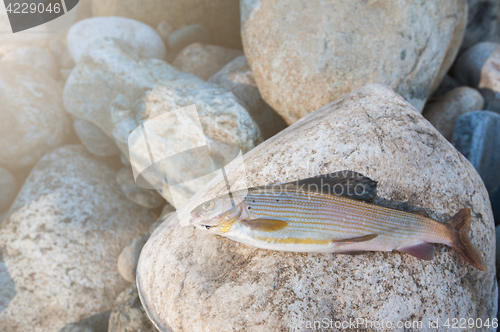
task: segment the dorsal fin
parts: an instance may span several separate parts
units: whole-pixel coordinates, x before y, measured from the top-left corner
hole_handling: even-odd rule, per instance
[[[249,190],[270,189],[274,189],[282,192],[284,187],[287,190],[297,190],[307,192],[313,192],[325,194],[343,196],[359,200],[370,201],[374,199],[376,195],[377,186],[377,182],[370,179],[356,172],[346,170],[333,173],[321,175],[287,183],[280,183],[271,185],[249,188]]]

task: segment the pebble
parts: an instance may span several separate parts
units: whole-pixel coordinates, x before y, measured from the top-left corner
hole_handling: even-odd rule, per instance
[[[259,128],[252,119],[248,112],[231,92],[213,83],[207,82],[192,74],[185,73],[163,61],[152,59],[141,59],[133,49],[120,40],[112,39],[104,39],[96,42],[89,53],[73,70],[66,83],[64,94],[64,102],[67,112],[78,118],[97,124],[116,144],[125,157],[129,158],[128,138],[130,133],[142,124],[166,113],[167,110],[176,110],[194,104],[200,116],[200,120],[206,139],[239,147],[243,154],[262,142]],[[148,141],[160,143],[159,151],[164,151],[165,147],[175,143],[180,152],[191,148],[189,143],[193,136],[193,125],[180,126],[171,122],[157,126],[154,120],[148,130]],[[207,176],[177,185],[179,202],[174,202],[169,189],[163,182],[154,186],[169,203],[180,206],[211,179]],[[142,160],[151,160],[147,146],[141,146],[134,150],[135,158]],[[186,167],[194,172],[207,164],[201,160],[194,160]]]
[[[467,19],[467,1],[456,0],[450,1],[433,0],[422,2],[384,2],[384,6],[377,2],[342,2],[295,0],[287,1],[286,6],[277,6],[272,2],[248,0],[241,0],[241,16],[242,38],[246,55],[263,99],[290,124],[355,89],[371,83],[380,83],[391,87],[421,112],[427,99],[448,71],[459,49]]]
[[[477,88],[479,84],[481,76],[481,72],[484,65],[489,56],[500,46],[500,44],[492,42],[481,42],[471,47],[459,55],[450,71],[452,75],[460,84],[469,86],[475,88]]]
[[[229,62],[238,57],[243,55],[242,51],[214,45],[210,45],[198,43],[193,43],[180,51],[173,62],[173,65],[184,72],[194,74],[203,79],[208,80],[213,75],[223,68]]]
[[[99,156],[111,156],[116,155],[120,152],[115,143],[99,128],[92,123],[84,120],[78,119],[74,121],[73,126],[78,137],[81,141],[84,146],[92,153]]]
[[[500,113],[500,47],[497,47],[490,55],[486,60],[481,70],[479,85],[479,91],[483,94],[485,101],[485,109],[499,113]]]
[[[121,293],[116,300],[115,306],[111,313],[108,332],[157,332],[156,328],[153,325],[148,318],[144,309],[141,304],[136,285],[134,284]]]
[[[12,51],[6,54],[2,57],[1,61],[13,61],[25,66],[32,67],[46,73],[54,79],[59,79],[59,67],[56,59],[52,53],[43,48],[35,46],[23,46]]]
[[[170,35],[174,30],[171,24],[164,20],[160,22],[157,27],[156,30],[161,37],[165,44],[168,45],[168,38]]]
[[[166,54],[166,49],[163,41],[158,33],[151,27],[141,22],[131,19],[120,17],[94,17],[80,21],[71,27],[67,36],[67,42],[68,48],[75,62],[80,61],[82,55],[86,53],[90,45],[99,38],[110,37],[120,39],[127,43],[138,52],[141,57],[150,58],[163,59]]]
[[[117,266],[120,273],[123,278],[127,281],[131,282],[135,282],[136,278],[136,272],[139,256],[144,245],[149,238],[149,234],[143,235],[137,238],[129,245],[124,248],[118,258]]]
[[[11,204],[14,200],[17,193],[19,189],[17,182],[13,176],[10,171],[0,166],[0,212],[8,210]],[[0,224],[1,226],[1,221]]]
[[[475,89],[467,87],[459,87],[452,90],[439,99],[427,105],[423,111],[423,115],[447,140],[451,140],[455,123],[460,116],[466,113],[483,109],[484,104],[484,100],[481,94]]]
[[[15,295],[12,299],[0,298],[0,303],[8,303],[0,313],[0,325],[4,331],[32,331],[34,326],[40,331],[58,331],[65,326],[97,313],[110,310],[117,296],[128,284],[119,274],[116,263],[123,248],[141,234],[145,234],[154,220],[154,214],[147,209],[132,205],[123,195],[115,180],[116,172],[80,145],[67,145],[54,150],[43,157],[32,170],[12,206],[9,218],[3,223],[0,234],[0,246],[5,264],[15,286]]]
[[[202,26],[198,24],[191,24],[177,30],[171,33],[168,38],[168,46],[173,52],[177,52],[189,45],[193,43],[206,43],[206,44],[210,42],[210,33],[207,29]]]
[[[398,252],[379,252],[356,256],[315,253],[311,254],[263,250],[193,228],[189,223],[189,213],[200,201],[215,196],[225,185],[222,175],[202,189],[177,212],[177,227],[161,224],[143,247],[137,270],[137,283],[143,305],[152,321],[163,331],[220,331],[226,329],[252,331],[284,331],[290,329],[290,325],[323,320],[347,321],[361,317],[368,321],[404,321],[411,316],[443,321],[467,312],[470,318],[495,317],[497,310],[495,267],[495,237],[491,209],[483,182],[470,163],[410,104],[385,85],[367,85],[312,113],[252,150],[245,155],[245,172],[234,174],[235,178],[244,177],[249,187],[284,182],[342,170],[357,171],[378,182],[376,204],[403,209],[404,203],[429,209],[436,220],[444,222],[466,205],[473,209],[471,239],[484,257],[487,271],[483,272],[472,267],[449,248],[440,246],[433,260],[425,261]],[[446,310],[442,310],[436,303],[446,303]],[[450,276],[461,282],[448,282]]]
[[[468,16],[467,28],[462,42],[461,49],[464,50],[481,41],[491,41],[500,42],[500,20],[497,18],[500,17],[500,2],[496,0],[468,0]]]
[[[157,191],[149,189],[145,189],[138,186],[135,181],[133,176],[132,169],[129,165],[125,167],[121,168],[117,175],[116,179],[126,197],[131,201],[139,205],[147,208],[152,209],[159,207],[165,204],[165,200],[159,195]]]
[[[60,146],[69,134],[70,128],[69,120],[63,106],[62,91],[58,83],[45,73],[17,63],[0,61],[0,119],[0,165],[12,169],[33,165],[44,155],[56,147]]]
[[[264,140],[268,139],[287,127],[285,122],[262,98],[259,91],[252,72],[248,64],[247,58],[243,55],[236,58],[230,62],[223,68],[209,79],[209,82],[212,82],[231,91],[240,100],[242,104],[259,127]]]
[[[500,145],[500,115],[490,111],[477,111],[468,113],[463,115],[457,120],[453,134],[452,143],[471,163],[484,181],[486,187],[490,193],[500,185]]]

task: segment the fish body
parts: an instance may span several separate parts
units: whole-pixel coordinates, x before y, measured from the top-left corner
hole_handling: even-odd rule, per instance
[[[281,251],[331,253],[348,253],[364,251],[387,251],[398,250],[426,260],[433,259],[436,249],[429,243],[440,243],[455,248],[466,260],[479,269],[484,270],[481,255],[470,243],[468,236],[470,225],[470,208],[460,210],[448,223],[441,223],[419,214],[387,208],[369,203],[375,194],[376,183],[354,172],[345,172],[335,177],[316,177],[292,184],[280,184],[278,190],[276,185],[251,188],[220,197],[202,204],[192,212],[192,223],[197,227],[242,243],[260,248]],[[301,184],[318,183],[318,179],[329,184],[331,189],[335,184],[351,182],[352,186],[362,184],[365,190],[359,196],[342,194],[338,195],[331,190],[312,190],[301,188]],[[288,185],[287,191],[282,189]]]

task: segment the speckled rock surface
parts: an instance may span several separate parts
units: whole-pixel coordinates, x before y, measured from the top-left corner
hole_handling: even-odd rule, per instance
[[[52,149],[62,144],[69,132],[70,124],[63,106],[62,93],[60,85],[45,73],[26,66],[10,62],[0,62],[0,119],[0,165],[10,168],[22,167],[32,165],[45,154]]]
[[[446,139],[451,140],[456,120],[465,113],[483,109],[484,104],[484,100],[481,94],[475,89],[468,87],[459,87],[452,90],[436,101],[427,105],[423,111],[423,115]]]
[[[136,286],[133,285],[121,293],[117,298],[115,306],[112,311],[110,318],[108,332],[155,332],[157,331],[148,318],[140,302],[138,295]]]
[[[0,228],[0,246],[7,271],[15,285],[15,294],[0,313],[0,325],[5,332],[23,331],[46,332],[56,332],[66,325],[95,314],[110,310],[117,296],[128,284],[118,273],[116,262],[122,249],[136,237],[147,232],[154,216],[148,210],[132,205],[124,196],[115,180],[115,172],[99,161],[81,146],[64,146],[44,156],[34,168],[17,197],[11,209],[12,213]]]
[[[418,111],[387,87],[379,85],[369,85],[353,92],[302,119],[244,155],[248,186],[293,181],[297,179],[347,169],[359,172],[379,182],[376,203],[396,208],[412,206],[425,208],[435,220],[444,222],[466,205],[472,208],[472,241],[483,255],[488,271],[482,272],[473,268],[448,247],[437,245],[437,256],[431,261],[425,261],[397,252],[376,252],[358,256],[292,253],[262,250],[204,232],[190,227],[175,227],[176,220],[172,217],[157,228],[144,247],[139,262],[137,281],[141,298],[150,316],[162,331],[252,331],[307,330],[299,327],[315,320],[347,321],[361,317],[373,321],[423,320],[426,325],[429,320],[444,319],[451,317],[496,318],[498,295],[495,273],[495,236],[493,218],[486,190],[479,176],[470,163],[424,119]],[[201,201],[216,194],[225,185],[218,177],[194,196],[182,210],[177,212],[181,225],[188,224],[188,212]],[[369,331],[386,331],[381,328],[374,328]]]
[[[436,0],[422,2],[417,0],[371,2],[327,1],[313,2],[298,0],[284,2],[276,1],[242,0],[241,4],[242,26],[242,36],[245,52],[264,100],[290,124],[309,113],[335,100],[344,94],[369,83],[382,83],[390,86],[418,109],[422,109],[427,98],[437,86],[448,70],[458,50],[465,30],[467,9],[465,0],[442,1]]]
[[[135,19],[155,27],[163,20],[167,21],[172,25],[174,29],[179,29],[187,25],[197,23],[207,28],[211,33],[213,42],[219,45],[235,48],[241,48],[239,5],[238,0],[142,0],[139,2],[135,0],[91,0],[93,12],[94,16],[121,16]]]
[[[265,140],[286,128],[286,124],[282,118],[262,99],[246,57],[243,55],[235,59],[229,63],[223,68],[208,80],[232,91],[235,96],[239,99],[250,115],[259,127],[263,138]]]
[[[6,54],[2,57],[1,61],[13,61],[26,66],[35,68],[48,74],[54,79],[59,79],[59,66],[56,59],[52,53],[43,48],[34,46],[23,46],[12,51]]]
[[[166,54],[166,49],[163,41],[160,35],[151,27],[141,22],[131,19],[120,17],[93,17],[81,21],[72,26],[67,35],[67,42],[68,48],[75,62],[78,62],[91,44],[98,39],[106,37],[118,38],[129,44],[133,48],[143,57],[148,58],[152,58],[163,59]]]
[[[231,49],[219,46],[197,43],[193,43],[181,50],[178,54],[173,62],[173,65],[183,71],[189,73],[194,74],[206,80],[223,68],[227,63],[244,54],[241,50]]]
[[[113,139],[123,154],[129,159],[128,137],[130,133],[140,125],[161,115],[194,104],[198,113],[201,125],[207,140],[217,141],[236,145],[245,153],[262,141],[259,129],[245,109],[231,92],[213,83],[208,83],[196,76],[182,72],[165,62],[157,59],[141,59],[134,50],[119,40],[106,39],[97,42],[85,58],[75,67],[67,81],[64,92],[64,102],[67,111],[76,117],[93,123]],[[187,144],[193,137],[192,127],[183,127],[175,123],[163,123],[148,132],[148,141],[158,143],[160,151],[165,151],[169,146]],[[179,186],[182,204],[206,183],[207,179],[198,179]],[[135,159],[149,160],[149,151],[145,148],[137,151]],[[161,187],[159,191],[170,203],[175,204],[170,196],[166,187]],[[200,166],[194,161],[189,167],[196,169]]]

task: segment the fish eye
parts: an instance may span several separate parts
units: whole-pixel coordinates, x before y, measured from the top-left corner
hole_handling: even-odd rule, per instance
[[[213,201],[209,201],[211,202],[205,202],[202,206],[205,211],[211,211],[209,210],[213,209],[214,205],[215,205]]]
[[[205,229],[208,230],[212,228],[214,226],[204,225]]]

